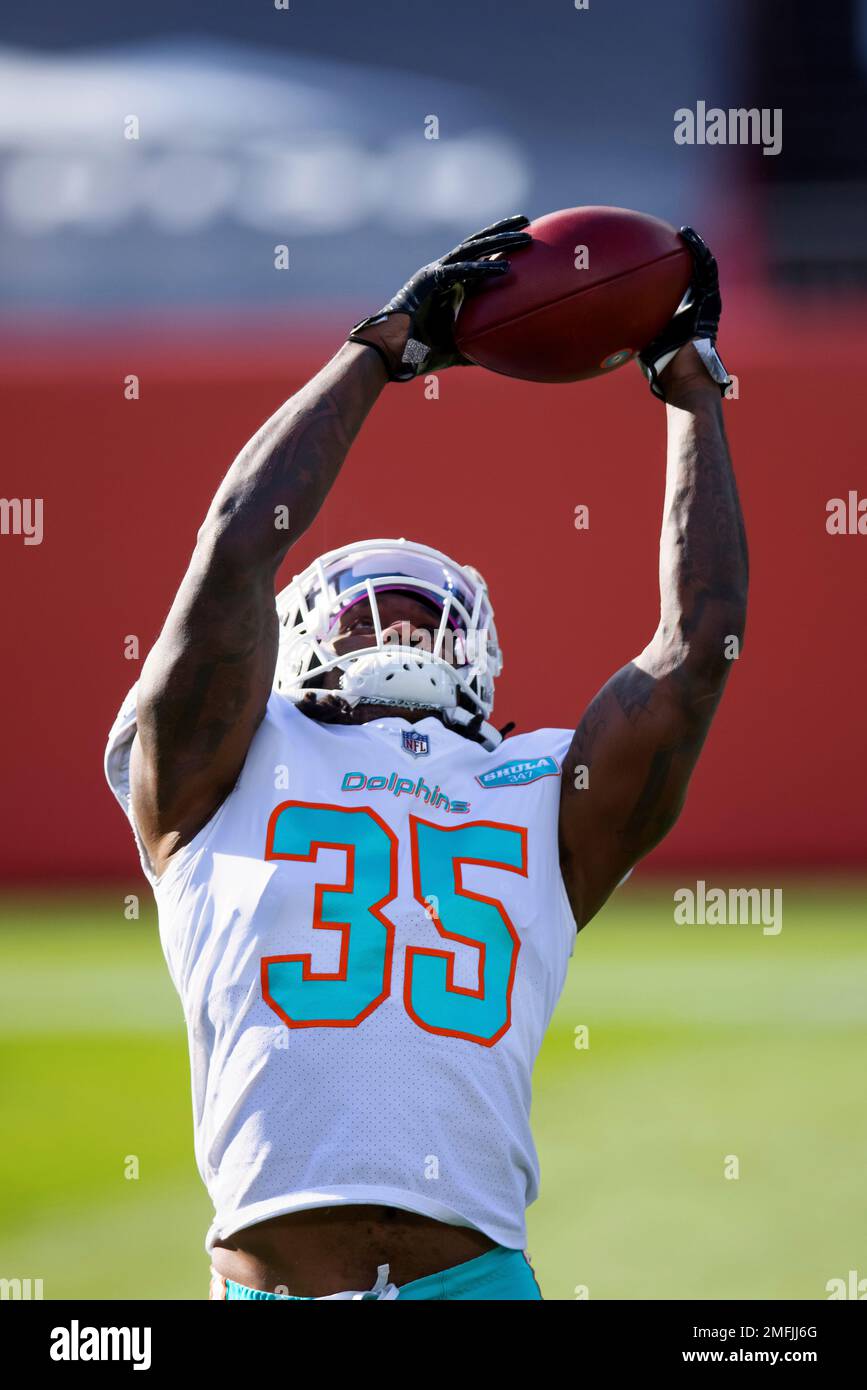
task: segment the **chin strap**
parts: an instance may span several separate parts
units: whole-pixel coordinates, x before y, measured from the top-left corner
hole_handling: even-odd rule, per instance
[[[485,750],[492,751],[502,740],[500,733],[485,720],[481,712],[472,713],[460,706],[447,703],[456,698],[454,676],[442,662],[433,663],[426,657],[414,652],[396,648],[389,651],[374,651],[356,658],[349,663],[340,680],[340,695],[350,706],[358,704],[392,705],[399,708],[428,709],[440,712],[443,722],[480,738]]]
[[[375,650],[367,654],[350,654],[340,679],[339,691],[348,703],[387,703],[411,707],[442,708],[455,698],[455,678],[444,662],[433,661],[426,655],[401,647],[388,650]]]
[[[462,707],[443,708],[436,705],[392,700],[379,697],[371,698],[355,698],[350,702],[337,695],[348,717],[355,705],[371,704],[385,707],[392,705],[397,709],[429,709],[431,713],[440,715],[445,726],[456,726],[479,737],[484,748],[489,752],[497,748],[514,725],[508,724],[501,733],[484,719],[481,713],[472,714]],[[315,696],[306,711],[312,717],[323,717],[322,712],[335,692],[312,690],[306,694]],[[294,701],[301,708],[302,701]]]

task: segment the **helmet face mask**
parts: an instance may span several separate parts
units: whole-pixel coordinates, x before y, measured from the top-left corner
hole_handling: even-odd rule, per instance
[[[442,711],[446,721],[464,725],[475,716],[487,719],[493,707],[494,681],[503,666],[487,588],[479,572],[470,566],[460,566],[435,549],[401,539],[379,539],[341,547],[318,558],[278,596],[279,644],[274,689],[296,702],[311,696],[316,699],[337,693],[350,706],[365,703]],[[431,627],[414,629],[407,622],[383,628],[377,595],[397,590],[433,608]],[[365,599],[369,603],[375,638],[373,644],[338,653],[335,642],[344,613]],[[329,671],[340,672],[337,687],[323,688],[322,676]]]

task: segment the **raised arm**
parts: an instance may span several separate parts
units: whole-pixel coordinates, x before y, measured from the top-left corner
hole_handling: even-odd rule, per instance
[[[380,312],[356,326],[349,341],[322,371],[275,413],[246,445],[225,476],[200,529],[192,558],[158,640],[144,663],[137,694],[137,734],[130,759],[133,812],[155,872],[162,873],[172,853],[206,824],[236,783],[272,688],[278,642],[274,577],[286,553],[313,521],[338,474],[352,442],[387,380],[405,381],[424,370],[440,370],[463,362],[453,343],[454,296],[508,271],[509,262],[481,259],[527,243],[526,217],[514,217],[483,230],[417,273]]]
[[[720,391],[691,343],[683,347],[657,377],[667,409],[668,437],[667,474],[660,556],[661,619],[655,635],[641,655],[617,672],[594,698],[578,726],[563,769],[560,820],[560,851],[565,881],[579,928],[592,918],[632,865],[658,843],[674,824],[683,804],[688,783],[744,633],[748,569],[744,527],[724,431]]]
[[[235,783],[272,688],[277,650],[275,575],[285,554],[312,522],[340,470],[349,447],[388,378],[376,354],[351,342],[257,431],[229,469],[200,528],[192,558],[159,637],[144,663],[137,694],[137,737],[132,749],[131,778],[133,812],[156,872],[161,872],[172,852],[187,841],[208,821]]]

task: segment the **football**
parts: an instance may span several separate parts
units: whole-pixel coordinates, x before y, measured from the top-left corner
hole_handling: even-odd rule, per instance
[[[610,372],[635,357],[669,323],[689,284],[692,272],[691,254],[674,227],[658,218],[620,207],[590,206],[557,211],[531,223],[532,244],[510,253],[510,271],[465,300],[458,312],[455,337],[461,352],[476,364],[502,374],[531,381],[557,383],[582,380]]]

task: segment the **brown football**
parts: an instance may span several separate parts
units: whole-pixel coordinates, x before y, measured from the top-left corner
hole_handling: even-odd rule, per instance
[[[655,217],[621,208],[590,206],[552,212],[531,224],[532,244],[509,254],[510,271],[466,298],[458,313],[455,338],[461,351],[472,361],[498,373],[538,382],[570,382],[608,373],[631,359],[666,326],[684,295],[693,272],[690,252],[674,227]]]

